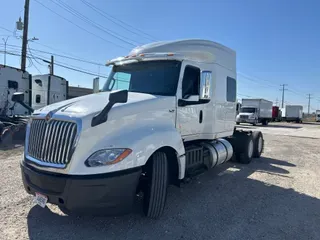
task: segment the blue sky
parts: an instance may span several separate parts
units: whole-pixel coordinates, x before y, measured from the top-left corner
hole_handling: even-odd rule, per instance
[[[216,41],[236,50],[237,56],[238,80],[238,88],[239,98],[244,96],[261,97],[272,100],[281,100],[280,84],[288,84],[284,99],[287,103],[304,105],[305,111],[307,106],[307,98],[306,94],[311,93],[313,97],[311,105],[313,109],[320,108],[320,33],[319,29],[320,17],[320,1],[272,0],[205,0],[199,1],[183,0],[170,1],[128,0],[86,0],[98,8],[113,16],[112,20],[120,19],[126,23],[145,32],[157,40],[169,40],[187,38],[201,38]],[[79,0],[30,0],[30,15],[29,38],[36,37],[40,39],[36,42],[30,42],[30,48],[40,50],[79,57],[103,64],[109,59],[127,54],[133,46],[126,42],[146,43],[152,41],[143,35],[131,33],[136,30],[125,25],[130,31],[120,27],[91,9]],[[0,38],[13,34],[1,28],[14,30],[17,19],[23,16],[24,0],[11,0],[2,2],[2,10],[0,16]],[[77,85],[91,87],[93,77],[56,66],[55,74],[65,77],[73,85]],[[56,62],[73,66],[104,75],[108,74],[109,68],[71,60],[60,57],[55,57]],[[102,26],[103,30],[96,28],[65,10],[55,3],[60,1],[67,4],[94,22]],[[7,65],[19,66],[20,58],[13,56],[7,56]],[[21,46],[21,40],[10,37],[7,44]],[[47,73],[47,67],[33,61],[35,66],[43,73]],[[37,74],[38,70],[33,65],[26,70],[33,74]],[[48,54],[33,51],[34,55],[50,58]],[[105,32],[110,30],[117,34],[118,39]],[[62,16],[58,16],[42,6],[39,2]],[[67,18],[80,27],[75,26],[61,17]],[[0,41],[0,51],[4,49],[3,42]],[[12,46],[9,51],[21,51]],[[3,56],[0,52],[0,64],[3,63]],[[90,31],[93,35],[86,33]],[[105,80],[101,79],[100,84]]]

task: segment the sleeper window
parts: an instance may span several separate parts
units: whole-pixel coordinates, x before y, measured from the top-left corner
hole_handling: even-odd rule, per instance
[[[226,97],[228,102],[235,102],[236,100],[236,80],[230,77],[227,77],[227,97]]]
[[[38,93],[36,96],[36,103],[40,103],[41,101],[41,97]]]

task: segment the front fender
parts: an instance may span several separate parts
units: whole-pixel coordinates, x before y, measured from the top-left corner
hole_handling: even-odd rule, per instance
[[[179,179],[184,178],[185,168],[185,150],[181,136],[171,122],[163,123],[151,121],[148,123],[147,121],[143,121],[138,124],[123,125],[115,131],[104,134],[102,128],[92,128],[93,132],[83,132],[71,162],[70,173],[73,174],[94,174],[118,171],[145,165],[150,156],[157,150],[162,147],[171,147],[176,151],[177,155],[179,170]],[[85,167],[84,162],[90,155],[99,150],[109,148],[128,148],[132,149],[132,153],[125,159],[117,164],[99,167]],[[94,142],[90,141],[93,133],[99,140]]]

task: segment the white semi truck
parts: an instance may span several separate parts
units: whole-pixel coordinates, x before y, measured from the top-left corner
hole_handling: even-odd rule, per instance
[[[112,69],[101,92],[52,104],[34,112],[28,124],[24,156],[21,162],[22,178],[26,192],[35,196],[35,201],[43,208],[47,202],[57,205],[66,212],[118,214],[130,211],[137,192],[143,194],[143,210],[146,216],[153,218],[161,217],[166,201],[168,184],[179,185],[182,180],[224,163],[231,159],[247,164],[255,157],[260,157],[263,150],[264,141],[261,132],[235,131],[236,95],[236,55],[234,51],[214,42],[203,40],[179,40],[181,41],[158,42],[149,44],[133,49],[128,56],[115,59],[108,62]],[[22,101],[23,96],[17,94],[14,101]],[[125,90],[113,90],[119,81],[118,87]]]
[[[241,112],[237,115],[236,122],[237,124],[244,123],[249,123],[255,125],[259,123],[263,123],[261,124],[266,125],[272,120],[272,109],[273,103],[270,101],[263,99],[242,99],[242,105],[240,111]]]
[[[19,140],[24,138],[25,129],[28,118],[27,116],[31,114],[31,110],[27,107],[31,105],[31,87],[32,83],[31,76],[27,71],[22,71],[21,69],[15,68],[10,66],[0,65],[0,147],[5,146],[12,142],[13,136],[18,136]],[[12,101],[12,95],[17,92],[22,92],[24,95],[24,99],[21,104],[17,104]]]
[[[67,99],[68,95],[68,81],[61,77],[54,75],[46,74],[41,75],[32,75],[32,109],[38,109],[56,102],[62,101]]]
[[[299,105],[286,105],[285,110],[285,121],[290,122],[302,123],[303,113],[303,106]]]

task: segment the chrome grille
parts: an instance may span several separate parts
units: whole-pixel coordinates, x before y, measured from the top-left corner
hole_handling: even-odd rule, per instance
[[[243,119],[248,119],[248,115],[240,115],[240,118]]]
[[[71,158],[73,148],[76,137],[77,129],[76,123],[72,122],[62,121],[56,120],[52,120],[48,122],[43,119],[33,119],[31,123],[29,136],[28,141],[28,155],[40,161],[48,163],[59,164],[68,164]]]

